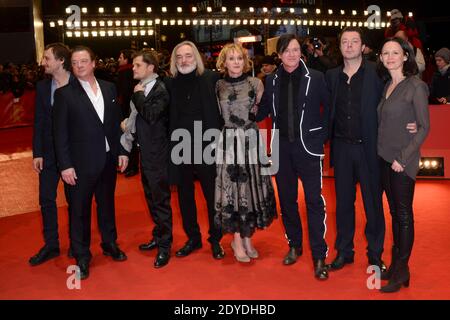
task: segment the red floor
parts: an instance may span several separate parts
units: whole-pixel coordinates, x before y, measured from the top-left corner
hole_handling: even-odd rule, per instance
[[[95,217],[93,223],[91,250],[94,256],[91,266],[90,278],[81,282],[81,290],[68,290],[66,268],[75,262],[67,258],[67,210],[62,200],[59,217],[62,256],[40,266],[30,267],[27,261],[42,245],[40,214],[37,207],[31,212],[0,218],[0,289],[0,299],[240,299],[327,299],[350,300],[367,299],[371,300],[386,299],[450,299],[450,281],[448,276],[450,232],[450,181],[419,181],[416,188],[415,207],[416,239],[410,264],[411,270],[411,286],[394,294],[386,295],[367,288],[367,260],[365,256],[364,218],[360,194],[358,195],[355,239],[356,257],[355,263],[338,272],[330,273],[329,281],[321,282],[314,279],[310,252],[307,238],[306,219],[302,192],[299,197],[300,208],[304,229],[304,254],[294,266],[282,266],[281,261],[287,249],[281,219],[276,220],[267,230],[257,232],[253,240],[262,257],[246,265],[234,261],[230,245],[230,235],[225,236],[222,242],[226,252],[225,260],[218,261],[212,259],[207,241],[207,223],[205,207],[201,194],[197,191],[197,201],[200,221],[204,239],[204,248],[185,258],[172,258],[168,266],[157,270],[152,267],[155,252],[142,253],[136,248],[140,243],[148,240],[153,225],[147,211],[139,177],[127,179],[120,175],[116,194],[117,220],[119,243],[128,256],[128,261],[117,263],[101,255]],[[335,209],[333,179],[325,179],[323,193],[327,202],[328,226],[326,238],[330,248],[329,261],[336,255],[332,247],[335,237]],[[174,249],[178,249],[187,239],[182,229],[176,193],[173,193],[172,202],[174,214]],[[17,135],[22,135],[27,142],[30,137],[30,131],[15,129],[15,135],[0,129],[0,153],[13,152],[13,146],[5,144],[5,133],[17,143]],[[13,172],[0,174],[1,197],[15,196],[7,193],[14,181],[8,178]],[[20,196],[24,199],[37,198],[37,191],[28,190]],[[388,218],[385,248],[391,247],[390,223]],[[30,183],[35,183],[36,177],[29,168],[23,171],[30,170],[28,177]],[[387,249],[383,260],[390,262],[390,253]],[[9,171],[13,171],[14,165],[9,164]]]

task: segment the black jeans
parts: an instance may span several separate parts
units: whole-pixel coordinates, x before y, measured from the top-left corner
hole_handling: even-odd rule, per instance
[[[414,229],[413,208],[412,208],[415,186],[415,180],[408,176],[407,176],[405,172],[397,173],[391,169],[391,164],[380,158],[380,162],[382,185],[387,197],[391,214],[394,246],[398,251],[398,259],[407,264],[412,250],[414,239]]]

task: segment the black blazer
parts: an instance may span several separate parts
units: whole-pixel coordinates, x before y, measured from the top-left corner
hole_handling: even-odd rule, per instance
[[[216,82],[220,78],[219,74],[206,69],[205,69],[204,73],[196,78],[201,89],[202,111],[202,127],[203,131],[213,128],[220,129],[223,127],[223,119],[220,114],[218,102],[215,91]],[[177,129],[178,117],[178,113],[176,101],[177,97],[177,89],[174,85],[174,78],[165,78],[164,81],[170,94],[169,119],[169,140],[173,132],[173,131]],[[180,180],[179,166],[176,165],[170,160],[169,169],[169,179],[171,184],[178,184]],[[170,140],[170,150],[174,147],[175,143]]]
[[[169,105],[170,97],[163,81],[158,79],[146,97],[142,90],[133,94],[132,99],[138,112],[136,119],[136,130],[138,143],[139,143],[142,156],[141,158],[143,162],[149,160],[152,162],[151,166],[156,167],[161,166],[168,167],[167,158],[169,143],[168,131]]]
[[[383,91],[384,85],[376,71],[376,64],[369,61],[363,61],[364,65],[364,70],[361,108],[361,125],[363,145],[367,158],[366,160],[372,172],[378,172],[377,141],[378,130],[377,115],[377,108]],[[329,126],[329,137],[333,142],[334,123],[336,108],[336,103],[338,91],[339,77],[340,72],[344,69],[342,66],[329,70],[326,74],[326,81],[331,94],[331,102]],[[331,167],[333,165],[333,158],[331,155],[330,160]]]
[[[51,89],[52,79],[45,79],[38,82],[36,86],[35,111],[34,117],[33,138],[33,158],[41,157],[44,158],[44,165],[45,167],[56,164],[56,159],[54,145],[52,119],[52,113],[53,109],[51,103]],[[69,82],[75,81],[75,78],[71,73]]]
[[[305,150],[310,154],[316,156],[324,156],[324,145],[328,136],[328,129],[329,93],[322,73],[313,69],[308,68],[301,59],[299,68],[301,68],[302,78],[300,86],[297,90],[298,94],[298,102],[297,109],[300,121],[300,139]],[[270,114],[273,119],[273,130],[279,126],[277,115],[280,107],[280,84],[282,65],[276,73],[267,77],[265,83],[265,89],[258,110],[256,118],[258,122],[264,119]]]
[[[116,162],[119,154],[127,155],[126,151],[121,146],[120,141],[121,131],[120,127],[121,115],[120,107],[117,102],[117,97],[114,83],[97,79],[103,96],[104,104],[104,122],[102,123],[88,96],[78,80],[55,91],[53,116],[55,147],[58,164],[60,171],[73,167],[78,175],[97,175],[103,170],[106,159],[106,147],[105,136],[107,137],[111,154]]]

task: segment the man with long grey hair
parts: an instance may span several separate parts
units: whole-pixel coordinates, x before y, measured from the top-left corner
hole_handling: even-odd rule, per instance
[[[206,145],[202,140],[203,132],[209,129],[219,129],[223,126],[215,92],[215,85],[220,76],[205,68],[200,54],[194,43],[187,41],[183,41],[176,46],[171,54],[170,69],[173,78],[167,79],[166,83],[170,94],[170,133],[173,138],[178,134],[172,135],[175,131],[188,133],[189,137],[188,147],[182,150],[182,154],[176,154],[173,148],[178,141],[172,141],[172,148],[170,170],[170,178],[172,183],[177,185],[179,204],[183,222],[183,227],[189,239],[182,248],[176,252],[176,257],[184,257],[201,248],[202,244],[200,229],[197,220],[197,210],[195,199],[194,176],[199,179],[207,206],[209,225],[209,236],[208,240],[211,244],[212,254],[215,259],[222,259],[225,255],[220,243],[222,236],[221,230],[214,225],[214,197],[216,169],[215,164],[205,163],[202,155]],[[200,134],[194,135],[194,127],[200,130]]]

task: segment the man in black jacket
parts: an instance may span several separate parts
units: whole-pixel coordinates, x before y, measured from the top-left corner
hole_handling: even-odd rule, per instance
[[[83,46],[76,46],[72,52],[71,61],[74,74],[78,80],[64,87],[56,90],[53,117],[55,144],[58,167],[65,185],[67,198],[70,208],[71,247],[79,269],[81,279],[86,279],[89,275],[89,265],[92,255],[90,251],[91,227],[91,213],[92,199],[95,194],[99,227],[102,234],[102,244],[103,254],[111,257],[116,261],[126,260],[126,255],[121,251],[116,242],[117,236],[115,220],[115,212],[114,197],[116,181],[116,168],[118,164],[122,172],[127,168],[128,158],[125,150],[121,148],[120,141],[121,130],[120,126],[121,116],[120,107],[116,101],[117,97],[114,84],[94,78],[95,57],[91,49]]]
[[[173,140],[173,132],[188,132],[191,138],[190,146],[191,150],[189,160],[184,153],[182,161],[174,161],[175,154],[171,153],[171,164],[170,173],[172,182],[178,186],[178,197],[183,223],[183,227],[188,237],[186,244],[176,252],[176,257],[183,257],[202,247],[201,234],[197,219],[197,210],[195,200],[194,175],[198,176],[207,205],[209,225],[209,241],[211,245],[212,254],[215,259],[222,259],[225,255],[220,243],[222,236],[221,230],[214,223],[215,208],[214,199],[216,169],[215,164],[206,163],[203,158],[203,152],[205,145],[202,140],[203,133],[208,129],[221,129],[222,122],[215,92],[215,85],[219,75],[205,69],[200,55],[195,45],[189,41],[184,41],[176,46],[172,52],[170,69],[174,78],[168,79],[167,84],[171,99],[170,108],[170,133]],[[198,135],[194,135],[194,128],[199,129]]]
[[[133,59],[133,66],[134,78],[141,81],[135,86],[132,101],[138,113],[136,117],[136,133],[141,152],[142,182],[149,210],[155,223],[153,231],[153,238],[147,243],[139,245],[139,249],[144,251],[158,248],[158,253],[154,263],[155,269],[165,266],[169,261],[172,242],[172,212],[170,204],[170,191],[168,178],[169,150],[168,124],[169,94],[163,82],[158,77],[157,71],[159,65],[156,51],[150,50],[144,50],[137,53]]]
[[[307,67],[301,58],[301,50],[300,41],[292,34],[285,34],[278,39],[277,51],[283,63],[276,73],[267,77],[265,90],[257,114],[257,121],[261,121],[270,114],[273,119],[273,126],[275,131],[272,137],[274,143],[279,142],[279,169],[276,177],[283,222],[290,248],[282,263],[288,265],[294,264],[302,253],[302,228],[298,208],[298,177],[302,180],[307,210],[310,245],[312,250],[315,277],[320,280],[328,280],[328,274],[325,263],[328,249],[325,239],[326,225],[325,200],[321,194],[322,188],[322,159],[324,155],[324,144],[327,138],[328,93],[323,74]],[[275,149],[271,146],[272,156]],[[321,103],[324,109],[322,114]]]
[[[367,253],[369,264],[379,266],[383,272],[386,268],[381,258],[384,242],[385,226],[382,202],[382,193],[378,163],[377,148],[378,123],[377,118],[377,107],[380,100],[383,87],[383,83],[377,74],[375,64],[364,60],[362,55],[364,48],[362,30],[356,27],[350,27],[343,30],[340,37],[340,47],[344,61],[344,65],[328,71],[326,78],[332,97],[331,104],[329,133],[331,141],[331,163],[334,169],[336,196],[336,212],[337,234],[335,247],[338,252],[337,256],[330,266],[330,270],[337,270],[354,261],[354,249],[353,240],[355,229],[355,213],[356,183],[359,182],[363,199],[367,222],[365,232],[368,243]]]
[[[70,72],[70,49],[61,43],[54,43],[46,46],[41,64],[45,69],[46,74],[51,75],[51,79],[45,79],[38,82],[36,88],[35,111],[33,133],[33,168],[39,175],[39,201],[41,208],[45,244],[38,253],[29,259],[29,263],[33,266],[38,265],[52,258],[59,256],[60,252],[58,234],[58,222],[56,201],[57,193],[57,189],[60,177],[57,167],[52,128],[52,111],[54,99],[54,93],[56,89],[64,86],[75,79]]]

